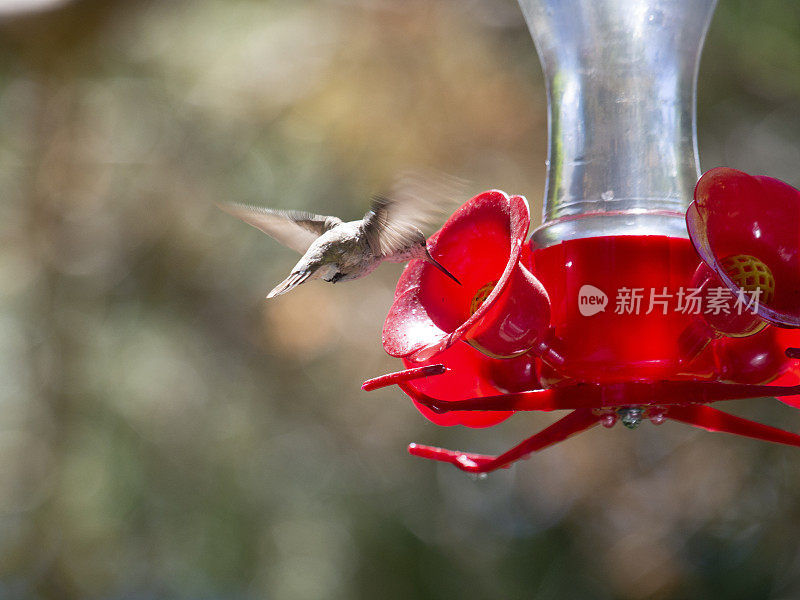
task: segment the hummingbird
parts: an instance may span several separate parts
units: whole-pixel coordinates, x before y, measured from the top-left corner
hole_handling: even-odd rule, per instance
[[[219,204],[221,209],[255,227],[302,255],[287,277],[268,293],[267,298],[285,294],[306,281],[320,279],[332,283],[360,278],[374,271],[382,261],[403,262],[416,259],[427,261],[448,277],[460,285],[460,281],[432,256],[428,250],[425,236],[419,226],[430,219],[432,213],[438,212],[432,201],[424,198],[415,186],[404,186],[391,196],[377,195],[373,196],[370,208],[362,219],[346,222],[334,216],[325,216],[302,211],[283,210],[232,203]]]

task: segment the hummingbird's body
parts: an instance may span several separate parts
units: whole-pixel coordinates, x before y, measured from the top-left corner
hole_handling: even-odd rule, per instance
[[[361,220],[351,222],[342,222],[318,237],[294,267],[291,273],[300,273],[311,272],[310,279],[318,278],[330,282],[345,281],[358,278],[372,272],[380,263],[380,259],[374,255],[360,229]]]
[[[428,251],[424,234],[415,224],[425,220],[426,214],[430,212],[430,204],[413,194],[391,200],[380,196],[374,198],[369,212],[361,220],[345,222],[336,217],[293,211],[285,211],[234,204],[221,205],[222,209],[254,226],[303,255],[285,280],[279,284],[268,294],[268,298],[283,294],[311,279],[320,279],[333,283],[360,278],[374,271],[382,261],[403,262],[414,259],[426,260],[458,283],[457,279],[433,258]]]

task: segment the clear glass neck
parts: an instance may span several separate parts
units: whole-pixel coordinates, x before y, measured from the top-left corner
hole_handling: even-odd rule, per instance
[[[717,0],[519,0],[540,57],[547,87],[549,146],[543,224],[532,235],[538,248],[552,245],[568,239],[625,234],[687,236],[684,218],[699,171],[696,142],[695,115],[696,80],[701,48]]]

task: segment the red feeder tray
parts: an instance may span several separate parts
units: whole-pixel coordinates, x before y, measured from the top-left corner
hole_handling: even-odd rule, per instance
[[[429,252],[454,272],[463,285],[458,286],[426,262],[412,261],[402,275],[383,332],[384,349],[403,359],[406,370],[365,382],[365,390],[397,383],[427,418],[440,425],[490,426],[521,410],[571,410],[568,415],[499,457],[483,456],[412,444],[408,451],[417,456],[449,462],[466,471],[487,473],[599,423],[610,426],[619,420],[631,428],[647,418],[657,424],[669,418],[712,431],[721,431],[800,447],[800,435],[758,424],[711,408],[708,404],[722,400],[775,396],[795,405],[800,394],[800,375],[785,350],[798,336],[762,321],[792,314],[791,291],[779,291],[782,280],[788,281],[796,252],[780,264],[774,252],[755,253],[756,242],[739,247],[760,257],[776,272],[775,296],[769,298],[769,310],[742,311],[738,288],[720,261],[731,232],[754,231],[753,226],[734,226],[732,213],[721,211],[708,199],[725,187],[724,177],[734,177],[739,191],[743,189],[739,172],[715,170],[711,188],[701,179],[688,222],[698,254],[688,239],[652,235],[594,237],[570,240],[542,249],[523,243],[530,223],[525,199],[490,190],[470,200],[429,240]],[[737,218],[747,221],[758,214],[742,211]],[[761,232],[773,231],[760,219]],[[780,205],[794,210],[792,201]]]

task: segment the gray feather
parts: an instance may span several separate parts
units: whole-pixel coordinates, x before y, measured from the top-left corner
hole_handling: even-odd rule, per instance
[[[270,291],[267,297],[268,299],[279,295],[285,294],[304,282],[312,275],[312,271],[303,271],[301,272],[293,272],[283,281]]]
[[[315,240],[326,231],[343,222],[338,217],[317,215],[312,213],[300,211],[279,210],[262,207],[257,207],[234,203],[218,204],[221,209],[266,233],[281,243],[303,255]]]

